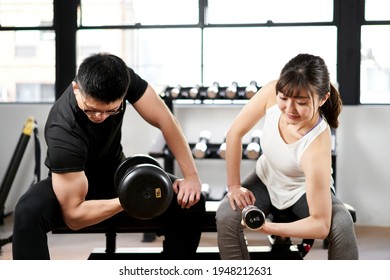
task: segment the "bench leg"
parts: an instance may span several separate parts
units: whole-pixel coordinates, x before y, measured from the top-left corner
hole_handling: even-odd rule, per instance
[[[106,235],[106,251],[104,251],[108,254],[112,254],[115,253],[116,249],[116,238],[117,234],[114,232],[108,232],[104,235]]]

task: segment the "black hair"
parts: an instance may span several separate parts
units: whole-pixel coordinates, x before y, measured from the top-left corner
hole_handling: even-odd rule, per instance
[[[125,62],[120,58],[112,54],[106,53],[98,53],[90,56],[83,60],[80,66],[76,77],[76,81],[78,84],[82,93],[104,103],[110,103],[118,100],[124,97],[130,84],[130,75],[129,70]]]
[[[290,97],[299,95],[300,91],[305,91],[313,97],[313,94],[317,94],[321,100],[325,95],[326,93],[330,92],[330,96],[324,104],[320,108],[320,113],[327,121],[330,127],[335,129],[339,126],[338,117],[342,108],[342,103],[340,95],[337,89],[331,84],[328,69],[324,61],[321,57],[308,54],[300,54],[293,58],[283,67],[276,85],[276,93],[281,92],[286,96]]]

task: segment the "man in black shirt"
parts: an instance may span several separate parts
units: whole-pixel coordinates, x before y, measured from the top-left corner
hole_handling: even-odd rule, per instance
[[[169,148],[175,157],[183,175],[182,180],[170,174],[173,184],[174,198],[168,210],[163,214],[165,239],[163,243],[163,253],[166,259],[189,259],[193,258],[200,240],[200,223],[205,210],[205,203],[201,193],[201,182],[190,150],[180,126],[165,104],[148,83],[142,79],[117,56],[105,53],[99,53],[86,58],[80,66],[76,78],[52,107],[45,126],[45,137],[48,149],[45,164],[49,170],[49,176],[29,189],[19,200],[15,209],[13,240],[13,259],[51,259],[47,243],[47,232],[64,223],[74,231],[103,221],[117,215],[125,215],[116,193],[113,179],[116,168],[124,158],[121,142],[121,129],[127,103],[131,104],[144,120],[161,131]]]

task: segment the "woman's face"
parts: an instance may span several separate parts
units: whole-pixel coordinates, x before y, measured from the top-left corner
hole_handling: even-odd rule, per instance
[[[302,91],[298,94],[290,97],[281,92],[278,92],[277,97],[277,103],[281,111],[285,116],[288,124],[297,124],[308,121],[313,120],[319,113],[318,109],[319,105],[318,95],[314,94],[314,97],[304,91]]]

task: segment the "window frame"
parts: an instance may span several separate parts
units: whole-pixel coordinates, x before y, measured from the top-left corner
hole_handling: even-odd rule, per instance
[[[361,27],[364,25],[390,25],[390,21],[385,20],[371,21],[366,21],[364,17],[365,0],[334,0],[334,12],[333,21],[329,22],[301,23],[272,23],[274,22],[243,24],[208,24],[206,20],[207,0],[199,0],[199,21],[197,24],[179,25],[136,25],[94,26],[84,26],[78,25],[78,16],[80,0],[63,1],[53,0],[54,16],[54,26],[20,27],[0,27],[0,31],[37,30],[45,31],[54,29],[56,36],[55,46],[56,50],[55,99],[58,99],[69,83],[76,75],[76,34],[78,30],[87,29],[120,29],[173,28],[200,28],[202,36],[204,29],[209,28],[240,27],[259,27],[272,28],[280,26],[336,26],[337,30],[337,78],[344,105],[361,105],[360,100],[360,59]],[[203,77],[203,69],[200,75]]]

